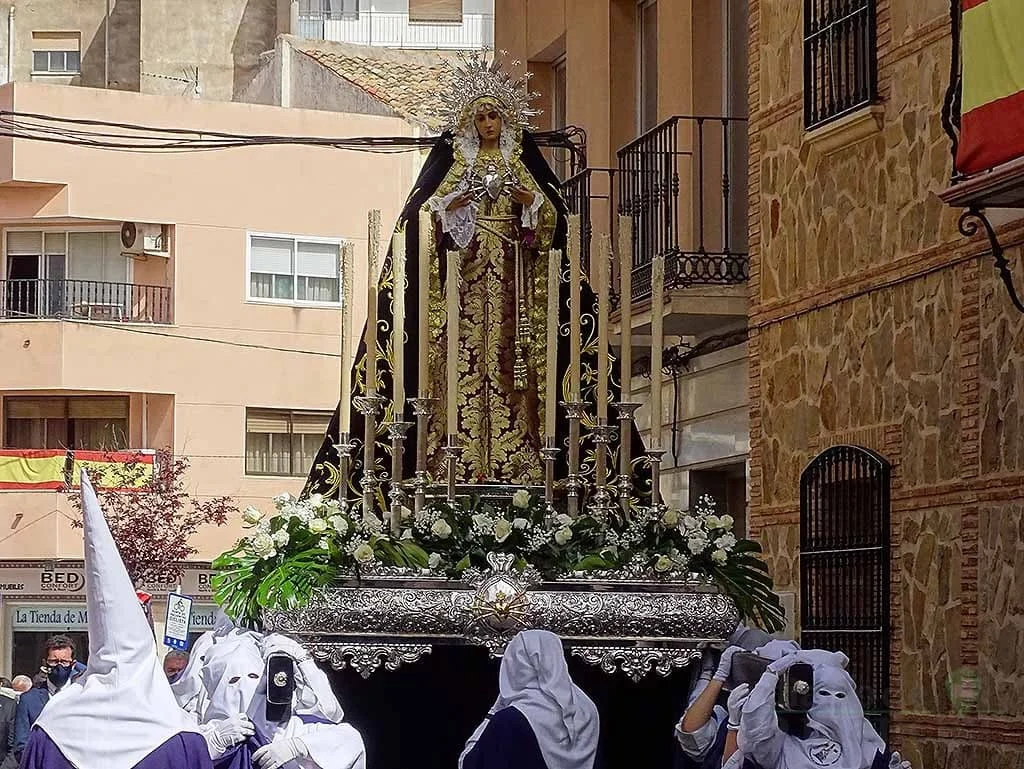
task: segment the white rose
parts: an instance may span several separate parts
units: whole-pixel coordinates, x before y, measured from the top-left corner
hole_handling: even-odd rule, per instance
[[[559,514],[555,520],[557,524],[563,527],[567,527],[572,525],[573,521],[572,517],[566,514]]]
[[[494,519],[487,515],[482,513],[473,515],[471,518],[476,527],[479,528],[482,533],[492,533],[494,526]]]
[[[704,526],[708,531],[722,527],[721,519],[714,515],[710,515],[705,518],[704,522]]]
[[[525,518],[518,517],[513,519],[512,524],[513,528],[517,530],[525,530],[529,525],[529,521]]]
[[[327,521],[321,518],[314,518],[309,521],[309,528],[312,533],[321,533],[326,531],[328,527]]]
[[[323,502],[323,498],[322,494],[316,493],[308,497],[308,503],[312,506],[319,506]]]
[[[367,543],[363,543],[353,551],[353,555],[357,562],[364,564],[366,564],[374,561],[376,557],[371,545]]]
[[[253,553],[261,557],[271,557],[267,554],[274,552],[274,539],[268,534],[264,532],[260,532],[253,537],[250,543]]]
[[[319,540],[318,546],[320,549],[327,550],[329,549],[329,542],[325,537]]]
[[[688,539],[687,546],[691,553],[691,554],[696,555],[700,554],[706,547],[708,543],[707,539],[703,537],[692,537]]]
[[[655,572],[664,573],[670,571],[673,565],[672,559],[666,555],[659,555],[655,562],[654,566]]]
[[[727,552],[731,550],[735,545],[737,540],[734,535],[730,533],[726,533],[715,540],[716,547]]]
[[[494,534],[496,542],[501,543],[512,533],[512,524],[502,518],[498,518],[494,524]]]
[[[431,533],[435,536],[441,539],[446,539],[452,534],[452,527],[442,518],[435,521],[431,528]]]
[[[529,506],[531,496],[529,491],[525,489],[519,489],[512,495],[512,505],[517,508],[524,509]]]
[[[428,567],[431,569],[437,569],[440,565],[442,560],[442,556],[438,553],[434,552],[429,555],[428,560]]]
[[[381,533],[383,529],[382,519],[371,512],[363,515],[362,524],[365,531],[372,533]]]
[[[661,519],[661,524],[667,528],[673,528],[677,526],[679,522],[679,513],[677,510],[669,509],[666,510]]]
[[[292,496],[286,492],[273,497],[273,501],[275,505],[279,508],[288,503],[292,501]]]
[[[272,536],[274,544],[278,547],[283,547],[287,545],[290,539],[287,529],[283,528],[275,532]]]
[[[328,521],[338,534],[343,536],[349,531],[349,525],[347,520],[341,515],[334,515]]]
[[[720,517],[721,527],[726,529],[731,530],[734,525],[734,519],[732,515],[726,514]]]
[[[727,559],[727,553],[722,549],[717,549],[711,553],[711,559],[718,564],[722,564],[726,563]]]
[[[564,545],[572,539],[573,533],[571,529],[567,527],[564,527],[557,530],[554,535],[554,539],[558,545]]]
[[[262,511],[250,506],[245,509],[242,516],[245,523],[255,525],[262,519],[263,515]]]
[[[698,523],[695,517],[691,515],[685,515],[682,519],[683,524],[685,528],[690,530],[698,528]]]

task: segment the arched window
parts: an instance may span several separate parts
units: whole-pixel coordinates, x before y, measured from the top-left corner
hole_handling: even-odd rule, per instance
[[[853,446],[835,446],[821,453],[810,463],[801,476],[800,639],[802,647],[844,651],[850,659],[849,672],[855,680],[865,713],[885,738],[888,718],[890,631],[890,463],[876,452]]]

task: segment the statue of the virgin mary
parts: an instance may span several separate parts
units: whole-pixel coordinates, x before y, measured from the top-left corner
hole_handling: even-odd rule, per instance
[[[427,470],[433,482],[445,481],[447,328],[444,289],[447,252],[459,252],[458,443],[463,449],[456,471],[459,483],[533,484],[543,481],[542,445],[545,414],[547,272],[549,248],[566,250],[566,208],[559,191],[559,183],[529,132],[529,120],[540,112],[531,108],[526,76],[515,78],[502,70],[498,61],[488,62],[484,54],[468,54],[451,70],[452,84],[444,98],[451,112],[450,126],[436,141],[400,216],[396,231],[403,231],[407,255],[418,254],[420,211],[431,213],[430,275],[419,275],[416,258],[407,260],[406,307],[416,308],[419,280],[429,279],[429,381],[422,388],[417,380],[416,349],[419,313],[409,310],[405,324],[405,392],[432,398],[427,433]],[[379,282],[377,393],[390,394],[393,355],[390,339],[394,290],[391,252],[384,261]],[[338,495],[337,413],[309,476],[304,494]],[[596,383],[596,338],[594,334],[594,296],[584,281],[580,298],[585,331],[581,365],[583,398],[593,397]],[[563,256],[560,279],[558,377],[562,401],[569,400],[568,363],[569,315],[568,260]],[[391,447],[384,424],[395,419],[390,401],[378,422],[378,471],[388,469]],[[365,348],[359,349],[353,374],[353,399],[365,393]],[[564,448],[569,426],[560,408],[556,424],[559,446]],[[353,496],[360,494],[360,449],[349,482]],[[350,434],[358,440],[363,434],[364,417],[353,409]],[[414,470],[415,451],[405,450],[403,476],[410,479]],[[563,450],[559,465],[561,478],[566,470]],[[410,433],[406,445],[414,448],[417,436]],[[397,418],[412,420],[409,412]]]

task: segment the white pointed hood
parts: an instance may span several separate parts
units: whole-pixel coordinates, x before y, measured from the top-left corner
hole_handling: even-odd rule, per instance
[[[197,730],[177,704],[158,658],[153,635],[101,510],[85,469],[81,472],[81,493],[84,527],[84,551],[88,616],[89,658],[86,673],[51,699],[36,722],[77,769],[130,769],[175,734]]]

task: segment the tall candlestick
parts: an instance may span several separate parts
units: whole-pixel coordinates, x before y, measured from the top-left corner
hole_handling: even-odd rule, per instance
[[[581,318],[580,295],[580,284],[581,278],[580,259],[581,255],[580,216],[571,214],[568,218],[568,225],[567,244],[569,253],[570,285],[570,379],[571,401],[580,401]]]
[[[425,210],[421,210],[419,216],[418,277],[418,369],[417,374],[419,395],[424,398],[427,392],[428,374],[428,355],[429,323],[428,319],[430,272],[430,248],[433,237],[433,225],[431,214]]]
[[[652,260],[651,341],[651,395],[650,399],[651,419],[651,450],[662,450],[662,360],[664,340],[663,323],[664,277],[665,260],[663,256],[655,256]]]
[[[365,394],[370,397],[376,393],[377,375],[377,275],[380,240],[380,211],[375,209],[368,212],[367,281],[367,319],[365,333],[366,360],[365,367]]]
[[[393,419],[397,422],[403,421],[405,402],[404,359],[405,315],[405,276],[406,272],[405,233],[403,228],[395,233],[392,240],[393,310],[392,343],[393,367]]]
[[[459,336],[459,285],[460,255],[458,251],[448,251],[447,258],[446,291],[447,319],[447,432],[451,441],[457,433],[458,417],[457,407],[459,385],[458,378]]]
[[[597,256],[598,326],[598,362],[597,400],[596,409],[599,423],[606,423],[608,414],[609,334],[610,294],[611,285],[609,275],[610,261],[610,237],[606,234],[602,234],[599,239]]]
[[[554,437],[556,428],[557,387],[558,301],[560,281],[561,251],[552,249],[549,253],[548,266],[547,337],[545,423],[545,436]]]
[[[625,216],[619,216],[618,258],[620,271],[620,298],[619,302],[621,334],[620,371],[621,402],[630,402],[631,393],[632,347],[631,289],[632,249],[632,218]]]
[[[339,267],[340,289],[341,317],[340,334],[341,338],[339,420],[339,432],[347,434],[350,430],[351,412],[351,348],[352,344],[351,327],[353,288],[353,244],[346,242],[341,246]]]

